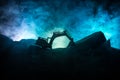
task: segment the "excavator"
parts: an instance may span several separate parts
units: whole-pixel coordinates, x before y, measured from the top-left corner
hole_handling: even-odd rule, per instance
[[[48,48],[52,49],[52,46],[53,42],[57,37],[66,36],[70,41],[67,47],[74,46],[75,46],[75,44],[72,37],[70,36],[66,30],[65,30],[61,32],[60,31],[54,32],[53,33],[52,37],[49,37],[45,38],[39,37],[38,38],[36,41],[36,45],[38,45],[38,47],[43,48],[43,49]]]

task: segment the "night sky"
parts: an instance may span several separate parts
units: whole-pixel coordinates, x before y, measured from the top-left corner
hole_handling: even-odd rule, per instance
[[[79,40],[93,33],[98,31],[102,31],[105,34],[106,38],[111,40],[111,46],[120,49],[120,5],[120,1],[118,0],[0,0],[0,33],[9,37],[15,41],[18,41],[22,39],[37,39],[38,36],[40,36],[45,38],[51,36],[53,31],[58,31],[67,30],[72,37],[73,37],[75,41]]]

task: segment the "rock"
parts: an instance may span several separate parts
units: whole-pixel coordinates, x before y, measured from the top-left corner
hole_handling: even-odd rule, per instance
[[[99,47],[100,45],[106,41],[106,39],[103,33],[101,32],[98,32],[94,33],[76,42],[75,43],[77,48],[78,46],[78,50],[79,48],[80,50],[83,49],[88,49],[89,48],[93,49]],[[80,49],[80,48],[81,48],[82,49]]]
[[[0,60],[2,67],[0,67],[0,68],[4,74],[3,75],[8,77],[9,76],[13,78],[16,77],[20,77],[20,76],[24,77],[24,76],[31,78],[34,77],[40,78],[44,76],[48,76],[46,78],[64,77],[66,76],[70,78],[97,78],[107,76],[108,73],[112,78],[114,76],[111,76],[112,72],[119,72],[120,70],[118,66],[120,65],[120,50],[115,49],[110,46],[110,40],[107,40],[102,32],[97,32],[92,34],[91,35],[84,38],[83,39],[76,42],[75,41],[75,46],[74,46],[67,48],[47,49],[43,49],[39,46],[34,44],[35,42],[35,40],[30,39],[26,40],[22,40],[17,42],[10,39],[9,38],[2,35],[0,35],[0,44],[1,42],[0,49],[0,53],[2,52],[6,52],[8,53],[3,56],[2,55]],[[28,76],[25,75],[30,75]]]
[[[13,41],[7,37],[3,35],[0,34],[0,53],[4,52],[5,51],[10,48],[13,44]]]

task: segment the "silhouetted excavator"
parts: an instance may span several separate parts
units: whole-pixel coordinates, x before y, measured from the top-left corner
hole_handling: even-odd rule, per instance
[[[47,37],[47,40],[46,38],[38,37],[38,39],[36,41],[36,45],[38,45],[42,48],[44,49],[47,48],[52,48],[53,40],[54,42],[55,38],[62,36],[66,36],[70,41],[67,47],[74,46],[75,44],[73,40],[74,39],[69,36],[71,35],[68,35],[67,31],[59,32],[60,31],[56,32],[53,32],[53,33],[52,37]],[[50,40],[48,43],[49,38]]]

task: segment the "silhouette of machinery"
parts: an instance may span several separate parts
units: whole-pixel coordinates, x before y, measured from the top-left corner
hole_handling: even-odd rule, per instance
[[[68,47],[76,45],[75,44],[73,40],[74,39],[69,36],[71,35],[68,35],[67,31],[59,32],[60,31],[56,32],[53,32],[53,33],[52,37],[47,37],[47,39],[45,38],[38,37],[37,42],[36,40],[36,45],[42,46],[40,47],[44,49],[47,48],[52,48],[53,40],[54,42],[55,38],[62,36],[66,36],[70,41]],[[49,38],[50,40],[48,43]]]

